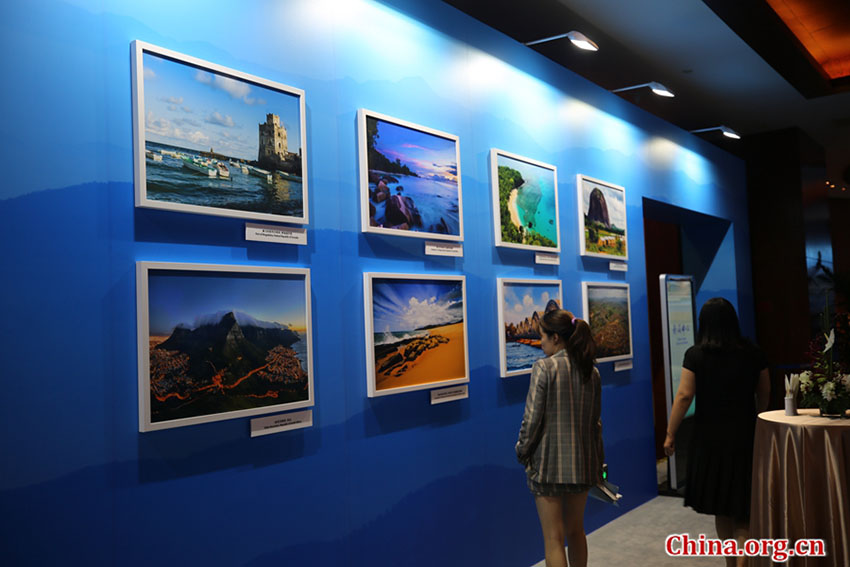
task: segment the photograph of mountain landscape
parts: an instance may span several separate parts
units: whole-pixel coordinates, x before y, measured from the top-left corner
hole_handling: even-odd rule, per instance
[[[529,373],[535,361],[544,356],[541,346],[540,320],[547,311],[561,308],[562,304],[561,280],[508,279],[499,277],[497,282],[498,290],[501,376],[506,377]]]
[[[437,239],[461,241],[463,236],[461,189],[459,167],[459,142],[456,136],[361,109],[358,114],[362,224],[362,231]]]
[[[601,283],[582,282],[584,310],[584,319],[588,322],[597,347],[597,362],[615,361],[632,357],[632,349],[629,284],[615,283]]]
[[[140,262],[138,268],[139,304],[140,414],[142,431],[172,427],[291,409],[312,405],[310,316],[309,311],[309,272],[305,269],[230,267]]]
[[[490,161],[491,165],[491,183],[493,190],[496,245],[510,247],[553,252],[559,252],[557,184],[556,167],[496,149],[491,149]]]
[[[365,273],[364,278],[364,299],[365,303],[368,392],[370,397],[401,392],[468,382],[468,369],[465,312],[465,278],[461,276],[419,276]]]
[[[628,260],[625,188],[578,174],[577,178],[580,239],[580,253],[584,256],[592,256],[622,260]]]
[[[178,211],[303,224],[308,221],[305,164],[304,94],[302,90],[277,83],[137,41],[133,49],[136,177],[136,206]]]

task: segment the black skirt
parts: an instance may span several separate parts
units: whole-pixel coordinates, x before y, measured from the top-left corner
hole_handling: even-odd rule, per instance
[[[684,504],[701,513],[716,515],[729,516],[743,522],[749,520],[752,477],[752,445],[746,443],[735,446],[724,446],[714,443],[701,442],[695,438],[689,450]]]

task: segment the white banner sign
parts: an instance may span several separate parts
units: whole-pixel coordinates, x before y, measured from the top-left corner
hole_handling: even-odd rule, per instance
[[[305,228],[255,224],[256,223],[246,223],[246,240],[301,245],[307,245],[307,232]]]
[[[627,264],[623,262],[617,262],[613,261],[609,263],[609,270],[612,271],[620,271],[624,272],[627,271]]]
[[[449,256],[462,257],[463,255],[463,245],[459,243],[441,242],[433,241],[426,241],[425,246],[425,255]]]
[[[468,398],[468,385],[462,385],[441,389],[431,390],[431,405]]]
[[[296,429],[304,428],[312,426],[312,409],[251,419],[251,437],[266,435]]]
[[[560,264],[560,258],[558,254],[546,253],[541,253],[539,252],[535,254],[535,263],[539,264],[558,265]]]
[[[633,362],[630,358],[629,360],[624,360],[615,362],[614,367],[614,371],[616,372],[633,369]]]

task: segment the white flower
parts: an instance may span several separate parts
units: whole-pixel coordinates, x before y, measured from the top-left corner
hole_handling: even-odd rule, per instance
[[[812,372],[809,370],[807,370],[800,373],[800,380],[806,379],[807,380],[811,380],[812,376]]]
[[[811,380],[811,373],[807,371],[800,375],[800,392],[807,392],[812,389],[813,384]]]
[[[850,392],[850,374],[846,374],[842,376],[841,381],[845,391]]]
[[[832,329],[827,337],[827,342],[823,350],[823,354],[829,351],[832,347],[834,345],[835,339],[834,329]]]
[[[835,384],[832,382],[828,382],[821,387],[821,392],[824,400],[828,401],[832,401],[835,397]]]

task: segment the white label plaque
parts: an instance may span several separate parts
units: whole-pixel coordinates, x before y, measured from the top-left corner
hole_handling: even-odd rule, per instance
[[[431,405],[468,398],[468,385],[462,385],[453,387],[431,390]]]
[[[312,409],[283,414],[279,414],[266,417],[256,418],[251,420],[251,437],[254,437],[296,429],[310,427],[312,426]]]
[[[452,243],[433,241],[426,241],[425,246],[425,254],[428,255],[448,256],[463,257],[463,245],[460,243]]]
[[[250,223],[246,223],[246,240],[257,241],[281,243],[286,244],[307,245],[307,233],[305,228],[268,225]]]
[[[629,360],[617,361],[614,365],[614,371],[616,372],[633,369],[633,362],[630,358]]]
[[[609,271],[618,271],[627,272],[627,264],[623,262],[615,261],[611,261],[609,264]]]
[[[539,252],[535,254],[535,263],[539,264],[558,265],[560,264],[560,259],[558,254],[546,253],[541,253]]]

